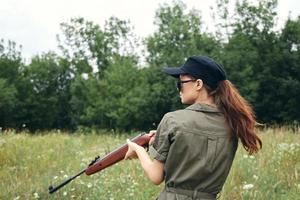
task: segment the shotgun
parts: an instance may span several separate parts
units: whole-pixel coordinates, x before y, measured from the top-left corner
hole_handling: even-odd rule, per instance
[[[124,159],[125,155],[128,150],[128,146],[127,144],[123,144],[122,146],[114,150],[100,159],[100,156],[96,156],[94,160],[92,160],[90,164],[84,169],[74,176],[71,177],[66,180],[60,184],[54,188],[51,184],[48,189],[50,194],[54,193],[56,191],[64,186],[79,176],[84,173],[87,175],[91,175],[104,169]],[[146,133],[142,133],[137,136],[131,139],[131,141],[136,143],[141,146],[147,148],[150,140],[154,135],[150,136]]]

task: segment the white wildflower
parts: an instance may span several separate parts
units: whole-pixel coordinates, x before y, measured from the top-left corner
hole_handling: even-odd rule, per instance
[[[60,173],[63,174],[65,172],[61,170]]]
[[[71,195],[71,198],[75,198],[76,196],[75,195]]]
[[[66,196],[67,194],[67,192],[63,192],[63,195]]]
[[[258,176],[254,174],[253,177],[256,181],[258,178]]]
[[[90,184],[89,182],[87,185],[88,188],[91,188],[92,186],[91,182]]]
[[[71,191],[75,191],[75,188],[71,188]]]
[[[254,159],[255,157],[252,155],[249,156],[250,159]]]
[[[54,176],[54,179],[57,179],[58,177],[59,176]]]
[[[138,186],[136,185],[140,185],[136,182],[134,182],[133,185]]]
[[[297,150],[297,149],[299,146],[299,144],[297,143],[291,143],[290,146],[290,150],[292,151]]]
[[[246,190],[252,189],[254,186],[253,184],[245,184],[244,186],[243,184],[243,189]]]
[[[38,193],[36,192],[33,194],[35,199],[38,199],[39,197]]]
[[[66,174],[62,177],[67,178],[68,178],[68,176]]]
[[[244,156],[243,154],[243,158],[248,158],[248,155],[245,154]]]
[[[18,196],[13,199],[13,200],[17,200],[20,199],[20,196]]]
[[[289,150],[289,146],[290,147],[288,143],[280,143],[279,145],[278,143],[279,150],[285,151]]]

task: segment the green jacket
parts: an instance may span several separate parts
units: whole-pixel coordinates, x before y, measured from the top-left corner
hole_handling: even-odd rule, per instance
[[[172,112],[166,114],[161,121],[158,127],[154,143],[150,148],[150,155],[154,158],[166,164],[164,169],[165,177],[165,188],[158,198],[160,200],[169,199],[167,200],[184,199],[215,199],[217,194],[220,192],[229,173],[236,151],[238,142],[237,138],[232,134],[227,124],[223,113],[218,108],[204,104],[193,104],[185,109]]]

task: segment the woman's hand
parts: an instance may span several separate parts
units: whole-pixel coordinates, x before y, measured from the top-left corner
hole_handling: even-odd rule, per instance
[[[132,142],[128,139],[127,138],[128,150],[126,154],[124,159],[126,160],[128,159],[132,159],[137,158],[136,149],[140,147],[139,145],[133,142]]]
[[[126,154],[124,159],[126,160],[128,159],[132,159],[137,158],[137,155],[136,150],[139,148],[144,148],[142,147],[137,144],[133,142],[128,139],[127,138],[128,150]],[[149,142],[149,146],[153,144],[155,138],[156,130],[151,130],[148,134],[151,138]]]
[[[149,146],[151,146],[154,142],[155,138],[156,130],[151,130],[151,132],[150,130],[148,134],[151,138],[149,142]]]

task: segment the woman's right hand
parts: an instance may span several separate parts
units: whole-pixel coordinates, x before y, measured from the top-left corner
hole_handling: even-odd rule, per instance
[[[148,136],[150,136],[151,137],[149,142],[149,146],[151,146],[154,142],[155,138],[156,130],[151,130],[150,132],[149,130]]]

